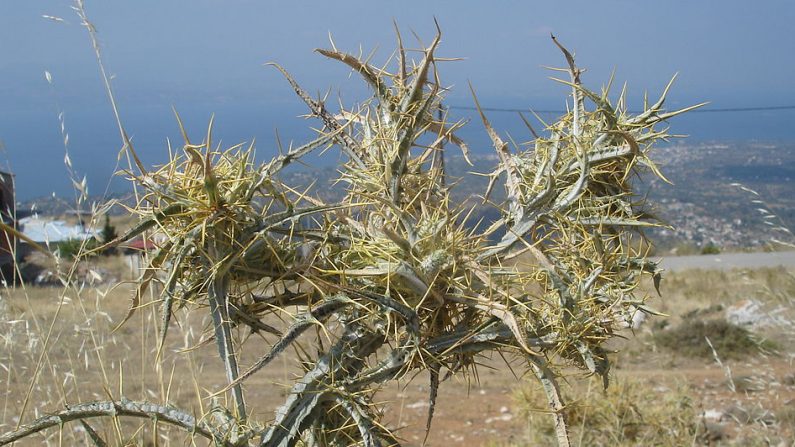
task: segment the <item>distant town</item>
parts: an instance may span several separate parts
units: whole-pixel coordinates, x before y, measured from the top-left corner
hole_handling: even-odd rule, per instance
[[[785,229],[795,229],[795,143],[723,142],[689,144],[685,142],[658,148],[651,155],[671,184],[650,175],[635,180],[640,192],[649,196],[653,213],[670,227],[653,229],[647,233],[660,250],[684,254],[713,250],[724,251],[759,250],[770,246],[773,240],[793,240]],[[487,184],[486,177],[470,174],[487,172],[497,163],[494,154],[473,155],[473,166],[469,166],[455,151],[450,151],[447,163],[450,179],[463,178],[454,188],[454,198],[478,204]],[[322,199],[331,200],[343,193],[343,185],[333,184],[337,176],[336,168],[323,168],[309,171],[304,166],[289,172],[283,180],[294,185],[314,185],[315,194]],[[51,219],[75,214],[73,201],[55,196],[18,203],[17,210],[25,215],[45,216]],[[487,219],[498,217],[493,209],[479,205],[479,213]],[[119,193],[112,198],[130,203],[132,198]],[[500,201],[502,192],[496,188],[490,200]],[[118,207],[110,214],[125,214],[123,207]]]

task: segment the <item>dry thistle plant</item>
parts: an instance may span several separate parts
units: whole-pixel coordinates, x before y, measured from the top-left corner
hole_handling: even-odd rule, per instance
[[[438,70],[439,32],[418,62],[408,61],[399,33],[394,72],[333,48],[317,52],[352,67],[374,91],[371,100],[332,114],[322,101],[311,98],[284,68],[274,64],[324,127],[316,140],[257,166],[251,147],[219,148],[212,141],[212,121],[204,141],[195,145],[185,136],[183,152],[155,171],[129,172],[142,196],[133,211],[142,217],[140,225],[112,243],[122,242],[151,230],[164,240],[145,271],[130,312],[139,307],[141,294],[153,280],[162,281],[160,349],[176,307],[207,308],[213,320],[206,340],[214,339],[226,372],[232,404],[200,419],[168,405],[120,400],[79,405],[32,422],[0,437],[0,445],[65,422],[101,416],[149,417],[181,427],[218,445],[292,446],[297,445],[399,445],[399,441],[381,421],[382,411],[374,402],[374,393],[385,383],[427,370],[430,375],[430,405],[426,429],[430,430],[439,384],[454,374],[474,371],[479,353],[498,351],[521,357],[543,385],[553,415],[559,445],[569,445],[558,381],[562,367],[574,366],[602,378],[607,387],[609,360],[602,346],[635,311],[652,312],[636,289],[644,274],[660,280],[655,264],[627,244],[627,236],[657,223],[631,185],[633,176],[647,170],[661,176],[647,154],[656,142],[669,136],[655,125],[692,108],[667,113],[662,106],[669,88],[639,115],[629,116],[622,91],[615,105],[608,100],[609,87],[597,93],[583,87],[572,55],[553,38],[565,57],[572,98],[570,112],[546,128],[530,148],[510,148],[480,113],[499,157],[489,188],[503,182],[508,200],[498,205],[503,217],[483,232],[470,229],[469,210],[452,202],[444,168],[444,143],[457,145],[467,157],[467,146],[454,134],[462,123],[450,123],[441,112],[444,93]],[[266,423],[249,420],[243,384],[292,346],[303,353],[305,374],[297,380],[273,420]],[[347,194],[341,202],[326,204],[277,180],[280,169],[310,152],[336,145],[347,157],[338,180],[347,184]],[[240,334],[267,331],[279,337],[252,365],[239,365]],[[291,315],[292,323],[283,329],[270,326],[273,316]],[[531,267],[515,265],[520,255],[534,258]],[[302,335],[314,331],[317,339],[311,346]]]

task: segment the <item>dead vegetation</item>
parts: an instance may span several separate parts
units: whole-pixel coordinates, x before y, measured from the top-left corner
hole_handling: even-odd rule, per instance
[[[614,382],[608,390],[603,390],[593,381],[588,382],[587,387],[576,384],[576,390],[569,389],[567,394],[573,396],[565,410],[575,445],[586,446],[636,446],[640,445],[679,446],[703,444],[709,435],[702,422],[697,401],[693,399],[687,385],[679,384],[672,388],[629,378],[623,378]],[[554,430],[543,410],[543,401],[538,389],[529,384],[517,389],[515,396],[516,403],[528,426],[524,445],[549,445],[554,443]]]
[[[251,144],[222,148],[214,141],[212,121],[202,142],[191,142],[183,128],[184,144],[165,165],[150,170],[141,164],[113,104],[137,197],[138,225],[100,250],[145,234],[155,234],[160,241],[137,282],[128,314],[113,328],[140,344],[140,384],[131,390],[142,397],[130,401],[120,352],[107,353],[116,340],[106,322],[101,325],[103,292],[93,291],[95,307],[87,308],[85,283],[78,280],[78,262],[61,271],[64,286],[48,324],[36,323],[37,341],[27,354],[34,371],[14,372],[15,380],[30,379],[14,426],[0,436],[0,445],[56,429],[52,436],[87,440],[99,445],[169,439],[181,428],[187,441],[220,445],[397,445],[402,442],[385,420],[375,395],[387,384],[428,373],[426,435],[430,432],[441,382],[455,376],[476,377],[481,356],[492,354],[520,359],[521,368],[532,373],[543,390],[558,444],[570,445],[568,416],[601,437],[598,420],[581,415],[565,404],[558,382],[573,369],[599,377],[606,388],[611,364],[604,346],[636,312],[655,313],[645,305],[649,292],[639,286],[646,277],[658,288],[661,274],[645,252],[629,247],[627,235],[658,224],[633,188],[632,178],[642,172],[662,176],[648,155],[656,142],[669,136],[657,125],[687,110],[665,111],[664,104],[670,83],[655,103],[645,103],[642,113],[630,115],[623,90],[611,102],[609,85],[597,92],[584,87],[572,54],[553,38],[566,62],[564,83],[571,88],[570,112],[533,135],[532,144],[512,148],[494,131],[482,111],[481,118],[498,154],[499,164],[486,176],[506,190],[507,201],[493,204],[502,217],[481,232],[468,225],[469,210],[452,202],[444,168],[444,149],[455,144],[467,155],[468,147],[454,133],[462,124],[446,120],[437,52],[442,36],[438,33],[417,62],[409,60],[400,34],[393,68],[374,66],[369,60],[331,48],[318,53],[349,66],[373,89],[371,100],[334,112],[305,92],[283,67],[275,66],[322,126],[316,140],[258,164]],[[346,157],[338,178],[348,189],[340,203],[323,203],[311,193],[280,182],[278,172],[307,153],[337,147]],[[74,366],[63,380],[62,363],[50,360],[53,350],[65,348],[68,330],[55,324],[73,304],[82,312],[82,371],[99,371],[102,385],[90,398],[66,392],[66,384],[77,380]],[[291,349],[295,354],[281,381],[289,387],[273,418],[262,415],[261,386],[275,380],[272,371]],[[211,380],[191,355],[214,343],[222,381]],[[629,405],[637,390],[626,388],[616,407],[621,420],[633,421],[643,416]],[[647,439],[659,432],[634,431],[633,422],[620,428],[621,439]],[[104,75],[96,32],[78,1],[77,11],[88,29]],[[59,388],[58,409],[33,404]],[[535,261],[517,269],[516,257],[529,254]],[[182,339],[176,350],[172,332],[176,326]],[[696,435],[682,419],[682,435]],[[111,420],[97,429],[94,418]],[[27,294],[26,308],[36,308]],[[76,423],[80,433],[65,430]],[[174,395],[193,395],[182,402]]]
[[[679,325],[655,335],[655,341],[659,346],[676,351],[678,355],[702,358],[710,358],[713,348],[721,359],[741,359],[762,352],[769,352],[775,349],[775,344],[769,341],[756,339],[751,332],[747,329],[722,319],[714,319],[702,320],[695,318],[689,318],[683,320]],[[712,346],[706,341],[709,340]]]
[[[672,316],[653,319],[634,331],[634,336],[610,345],[618,351],[614,364],[614,384],[604,392],[573,380],[563,393],[570,397],[567,409],[571,415],[573,445],[760,445],[789,445],[794,434],[791,416],[795,393],[791,372],[795,355],[792,350],[792,323],[795,312],[792,272],[783,268],[724,271],[712,270],[674,272],[666,276],[664,299],[660,305]],[[539,388],[526,384],[514,392],[515,407],[522,411],[527,428],[511,445],[544,445],[550,442],[550,425],[543,412],[523,413],[530,408],[539,409]],[[738,303],[756,302],[747,320],[730,322]]]

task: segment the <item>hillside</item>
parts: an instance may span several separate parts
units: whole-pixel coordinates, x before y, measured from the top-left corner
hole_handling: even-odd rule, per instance
[[[655,206],[654,212],[674,229],[652,230],[649,235],[661,249],[677,248],[680,252],[697,251],[710,244],[729,250],[763,247],[772,239],[785,237],[775,227],[795,228],[795,143],[720,142],[694,144],[680,143],[657,149],[653,157],[672,184],[651,177],[636,179],[643,193],[648,194]],[[480,202],[489,180],[485,177],[472,174],[489,172],[497,160],[493,154],[472,155],[473,166],[467,165],[462,157],[451,150],[447,163],[451,182],[458,182],[453,195],[459,201],[470,200],[478,205],[478,215],[488,221],[498,217],[494,209]],[[315,195],[330,200],[343,194],[343,184],[333,185],[338,173],[331,167],[310,170],[300,166],[286,173],[285,182],[306,187],[314,182]],[[63,215],[73,209],[73,200],[56,197],[47,197],[21,203],[17,209],[25,211],[33,208],[41,215]],[[501,201],[504,192],[495,187],[490,200]],[[125,203],[132,200],[131,195],[118,194],[112,197]],[[124,208],[116,206],[112,214],[125,214]],[[740,188],[737,183],[758,192],[759,196]],[[768,218],[762,209],[768,210],[774,214]],[[88,202],[97,202],[101,199],[96,197]]]

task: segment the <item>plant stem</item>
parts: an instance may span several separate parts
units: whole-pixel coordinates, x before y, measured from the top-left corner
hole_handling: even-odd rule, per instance
[[[213,277],[208,292],[208,299],[214,327],[216,340],[219,354],[224,364],[227,379],[230,384],[237,382],[239,371],[235,352],[230,324],[227,296],[228,288],[228,279],[226,275]],[[246,421],[246,410],[241,383],[237,383],[231,388],[237,409],[237,416],[242,421]]]

